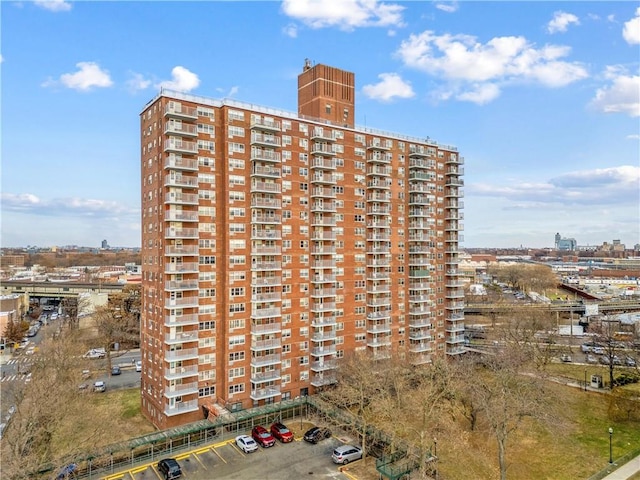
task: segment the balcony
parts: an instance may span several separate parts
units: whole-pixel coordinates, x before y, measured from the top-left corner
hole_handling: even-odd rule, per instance
[[[409,272],[409,277],[412,278],[423,278],[430,277],[432,272],[428,269],[410,269]]]
[[[464,302],[451,302],[447,304],[445,304],[445,308],[448,310],[464,310]]]
[[[446,354],[449,355],[459,355],[465,353],[467,350],[465,346],[460,345],[458,346],[448,347],[446,350]]]
[[[329,302],[323,303],[313,302],[310,307],[311,312],[315,313],[332,312],[336,310],[336,303],[334,302]]]
[[[387,283],[381,283],[375,285],[367,286],[366,291],[368,294],[375,293],[389,293],[391,290],[391,285]]]
[[[274,135],[264,134],[252,132],[250,141],[251,145],[262,145],[270,147],[280,147],[281,143],[281,138]]]
[[[409,302],[412,303],[427,303],[431,301],[432,300],[429,295],[410,295],[409,298]]]
[[[391,316],[391,311],[389,310],[383,310],[381,311],[376,311],[368,313],[367,314],[366,316],[368,320],[374,320],[389,319]]]
[[[324,227],[322,226],[328,227],[332,227],[337,225],[337,223],[333,215],[318,218],[314,215],[311,220],[310,223],[312,227]]]
[[[315,245],[311,247],[311,254],[318,255],[332,255],[336,254],[337,250],[335,246],[321,244],[319,245]]]
[[[383,217],[375,220],[371,220],[367,221],[367,228],[382,229],[387,229],[391,228],[391,223],[390,218],[388,218]]]
[[[186,378],[196,376],[198,376],[198,365],[181,367],[170,368],[166,368],[164,372],[164,379],[169,380],[175,380],[181,378]]]
[[[311,268],[316,269],[336,268],[336,261],[334,260],[316,260],[311,262]]]
[[[390,166],[383,167],[381,166],[371,166],[367,168],[366,172],[367,176],[377,176],[390,177],[392,172],[392,170]]]
[[[281,185],[277,183],[269,182],[251,181],[251,192],[257,192],[270,193],[277,194],[281,192]]]
[[[251,222],[258,224],[281,224],[281,216],[273,214],[265,214],[254,212],[251,217]]]
[[[173,210],[165,211],[165,221],[184,222],[198,222],[199,218],[198,217],[198,212],[188,211]]]
[[[250,363],[251,367],[261,367],[269,365],[275,365],[281,363],[281,354],[268,354],[266,355],[260,355],[252,356]]]
[[[334,175],[332,174],[324,174],[317,172],[315,172],[311,177],[311,182],[317,183],[332,184],[337,184],[337,182]]]
[[[311,147],[311,155],[334,156],[338,153],[333,149],[331,145],[324,144],[320,143],[314,143]]]
[[[277,302],[281,301],[281,292],[271,292],[269,293],[258,293],[251,295],[251,302]]]
[[[198,400],[198,399],[180,402],[175,402],[174,406],[166,405],[164,407],[164,415],[169,416],[179,415],[191,412],[198,411],[200,408],[198,404]]]
[[[198,238],[199,233],[197,229],[193,228],[178,229],[171,227],[167,229],[166,228],[164,237],[167,239],[187,239],[194,238],[192,239]]]
[[[313,231],[310,237],[311,240],[322,241],[332,241],[336,240],[337,236],[334,232],[330,231],[326,231],[322,230],[324,231]]]
[[[197,256],[199,252],[199,247],[196,245],[184,245],[180,246],[165,246],[165,256]]]
[[[374,193],[369,193],[366,198],[367,198],[367,202],[390,202],[391,198],[390,193],[372,192]]]
[[[452,334],[457,334],[461,333],[465,331],[465,327],[463,323],[458,323],[452,324],[447,326],[445,329],[446,332]]]
[[[337,212],[337,207],[334,201],[327,201],[325,202],[314,202],[311,206],[311,212],[327,212],[332,213]]]
[[[422,315],[414,317],[410,317],[408,322],[410,327],[415,328],[421,328],[432,329],[433,327],[429,314],[425,314],[427,315]]]
[[[198,296],[189,296],[191,297],[179,298],[169,298],[165,299],[165,303],[164,304],[165,308],[194,308],[199,306],[199,300]]]
[[[447,289],[445,295],[446,298],[464,298],[465,294],[463,289]]]
[[[164,392],[164,396],[168,398],[173,398],[198,393],[198,382],[191,382],[193,383],[179,384],[171,386],[165,386]]]
[[[366,279],[369,280],[390,280],[392,274],[388,271],[368,271],[366,274]]]
[[[259,277],[251,279],[251,287],[255,287],[279,286],[282,285],[282,278],[279,276],[270,276],[268,277]]]
[[[391,259],[389,258],[373,258],[369,257],[367,260],[367,267],[389,267],[391,264]]]
[[[315,333],[314,332],[310,339],[314,342],[318,342],[331,341],[335,340],[337,338],[337,334],[336,331],[332,330],[327,330],[319,332]]]
[[[281,231],[274,229],[259,229],[253,228],[251,234],[251,239],[254,240],[260,239],[271,240],[277,240],[281,239]]]
[[[448,158],[444,162],[448,165],[452,164],[459,165],[463,165],[464,163],[464,158],[460,157],[456,154],[450,154]]]
[[[281,170],[278,168],[265,167],[256,165],[252,168],[251,175],[256,176],[272,178],[281,178]]]
[[[281,255],[281,247],[277,246],[261,245],[252,245],[251,249],[252,255]]]
[[[274,397],[281,395],[280,386],[271,386],[271,387],[259,389],[251,390],[251,399],[256,401]]]
[[[338,291],[334,288],[314,288],[316,289],[311,289],[310,294],[311,297],[331,297],[336,296],[337,292]]]
[[[281,163],[281,154],[272,150],[265,150],[258,148],[251,148],[250,161],[256,161],[277,163]]]
[[[379,139],[375,139],[370,141],[369,141],[367,145],[367,149],[373,150],[377,150],[386,151],[390,150],[390,146],[388,146],[386,142],[380,141]],[[376,154],[372,155],[376,157]],[[378,155],[382,157],[384,155]]]
[[[186,315],[169,315],[164,317],[164,326],[169,327],[174,327],[192,325],[199,325],[199,318],[197,314],[188,314]]]
[[[410,194],[409,201],[409,205],[431,205],[437,201],[435,195],[428,195],[420,193]]]
[[[430,352],[432,351],[432,347],[430,342],[410,342],[409,347],[409,351],[413,353],[419,353]]]
[[[445,179],[445,186],[450,187],[463,187],[465,182],[461,179],[453,177],[448,177],[446,178]]]
[[[171,154],[165,158],[164,168],[168,169],[180,170],[191,171],[198,171],[199,168],[197,159],[186,158],[182,158],[181,155]]]
[[[337,325],[337,317],[333,316],[323,316],[321,317],[316,317],[312,319],[312,324],[311,322],[312,327],[318,327],[333,326]]]
[[[366,343],[368,347],[374,348],[378,348],[387,347],[391,346],[391,337],[389,336],[379,336],[381,337],[368,338]]]
[[[273,322],[271,323],[262,323],[258,324],[254,323],[251,324],[251,334],[258,335],[274,334],[281,331],[281,322]]]
[[[432,336],[428,329],[424,328],[425,329],[417,329],[413,330],[413,328],[409,333],[409,338],[410,340],[419,341],[429,341],[433,340]]]
[[[182,119],[193,120],[197,120],[198,118],[197,109],[194,107],[190,107],[182,105],[176,102],[169,102],[166,106],[163,114],[167,117]]]
[[[262,309],[253,308],[251,311],[251,318],[259,319],[260,318],[266,318],[279,317],[281,314],[281,308],[260,308]]]
[[[390,207],[386,205],[382,205],[382,206],[371,207],[367,209],[367,214],[370,215],[379,216],[377,215],[383,216],[390,215],[391,213],[391,209]]]
[[[198,135],[196,125],[192,124],[181,123],[175,122],[166,122],[165,124],[164,133],[168,135],[174,134],[184,136],[197,137]]]
[[[322,360],[322,359],[319,361],[315,361],[311,363],[311,369],[312,371],[321,372],[323,371],[335,369],[337,366],[337,362],[334,360]]]
[[[431,289],[433,285],[429,282],[415,281],[410,281],[409,284],[409,289],[416,290],[426,290]]]
[[[194,262],[188,262],[180,263],[182,262],[171,263],[167,262],[164,266],[164,270],[166,274],[187,273],[196,273],[199,271],[199,267],[198,263]]]
[[[391,237],[390,233],[386,232],[368,232],[367,235],[367,240],[370,241],[388,241],[392,238]]]
[[[428,150],[426,147],[422,146],[411,146],[409,152],[409,158],[416,157],[420,158],[424,157],[428,157],[429,155]]]
[[[336,194],[331,187],[326,187],[316,186],[312,188],[311,189],[311,197],[336,198]]]
[[[179,291],[194,290],[198,290],[198,280],[183,280],[181,281],[165,281],[165,291]]]
[[[275,339],[263,340],[252,340],[251,343],[251,347],[250,347],[252,351],[261,351],[274,349],[281,348],[282,343],[280,337]]]
[[[335,355],[336,353],[336,346],[334,345],[323,345],[311,349],[311,355],[318,357],[330,355]]]
[[[327,158],[319,157],[314,157],[311,161],[311,168],[315,169],[319,169],[334,170],[337,168],[337,164],[335,160]]]
[[[191,360],[198,358],[198,348],[191,348],[189,349],[182,349],[176,350],[164,351],[164,360],[168,362],[173,362]]]
[[[451,335],[446,337],[446,343],[449,344],[464,344],[465,339],[463,335]]]
[[[165,195],[165,203],[169,204],[190,205],[198,205],[199,201],[197,194],[186,194],[175,192],[170,192]]]
[[[337,376],[334,374],[326,374],[322,375],[312,375],[310,384],[315,387],[319,387],[337,383]]]
[[[173,139],[166,139],[164,143],[164,152],[192,154],[198,154],[197,142],[183,141]]]
[[[251,374],[250,379],[251,383],[257,384],[279,380],[281,379],[281,375],[280,370],[275,370],[265,371]]]
[[[371,180],[367,182],[367,187],[373,189],[383,189],[387,190],[391,188],[391,183],[386,181]]]
[[[254,117],[251,121],[250,128],[260,130],[277,132],[281,131],[281,126],[280,122],[272,119],[260,118]]]
[[[371,307],[384,306],[390,306],[391,304],[391,297],[390,295],[388,296],[384,296],[376,297],[374,298],[370,296],[366,301],[367,306]]]
[[[185,332],[165,334],[164,339],[164,343],[171,345],[183,343],[194,342],[198,342],[198,331],[189,331]]]
[[[325,141],[332,142],[336,141],[336,137],[333,131],[325,130],[321,127],[314,127],[312,131],[310,136],[312,140],[321,140]]]
[[[369,323],[368,321],[366,328],[366,332],[372,334],[387,333],[391,333],[391,324],[387,322],[377,323]]]
[[[269,197],[252,196],[251,203],[251,207],[254,208],[281,209],[281,201],[277,199]]]

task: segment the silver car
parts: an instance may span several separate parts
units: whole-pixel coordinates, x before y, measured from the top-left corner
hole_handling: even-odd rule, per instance
[[[337,448],[333,451],[332,458],[333,462],[337,464],[341,464],[345,465],[352,461],[358,460],[362,459],[362,451],[360,447],[351,445],[344,445]]]

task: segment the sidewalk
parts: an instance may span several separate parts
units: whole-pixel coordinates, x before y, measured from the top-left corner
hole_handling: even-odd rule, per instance
[[[603,476],[603,480],[627,480],[631,478],[636,473],[640,472],[640,455],[639,455],[620,467],[610,474],[604,477]]]

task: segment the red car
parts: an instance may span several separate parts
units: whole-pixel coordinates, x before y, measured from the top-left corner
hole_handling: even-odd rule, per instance
[[[275,443],[275,439],[264,427],[260,426],[254,426],[251,432],[251,435],[258,444],[265,448],[272,447]]]
[[[271,424],[270,430],[272,435],[277,439],[283,443],[288,443],[294,441],[294,436],[292,432],[283,424],[279,422]]]

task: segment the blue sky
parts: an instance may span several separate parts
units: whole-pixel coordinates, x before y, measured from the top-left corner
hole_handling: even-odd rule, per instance
[[[351,71],[356,74],[356,124],[456,145],[465,159],[465,247],[552,247],[555,233],[575,238],[579,245],[593,245],[618,238],[629,247],[640,242],[640,10],[638,2],[403,2],[368,0],[294,0],[259,2],[69,2],[61,1],[1,2],[2,199],[1,246],[99,245],[106,238],[111,246],[140,246],[139,113],[162,85],[211,98],[228,98],[293,112],[297,111],[297,78],[306,59]]]

